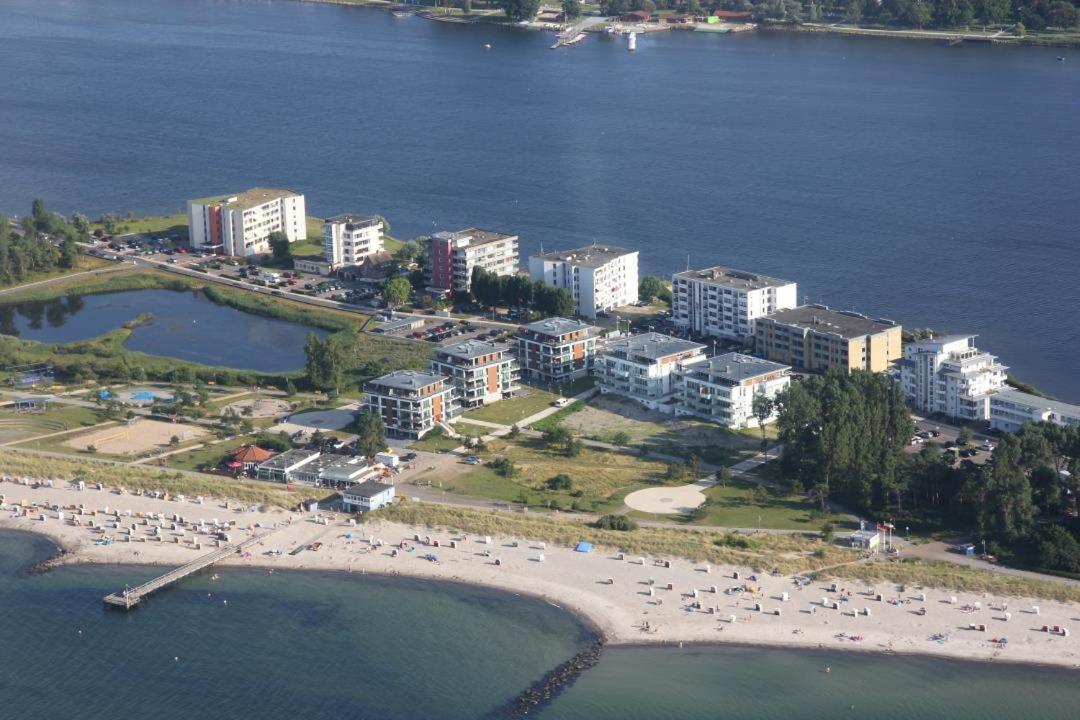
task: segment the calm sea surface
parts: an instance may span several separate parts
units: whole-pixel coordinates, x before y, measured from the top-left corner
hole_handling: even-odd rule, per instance
[[[1076,354],[1080,341],[1080,171],[1080,54],[1073,50],[978,46],[763,33],[727,37],[700,33],[669,33],[641,38],[634,54],[619,41],[593,37],[576,47],[550,52],[551,34],[508,29],[454,26],[363,9],[279,0],[0,0],[0,211],[26,213],[34,196],[63,211],[176,212],[188,198],[264,184],[304,191],[312,214],[377,211],[389,217],[398,237],[475,225],[520,233],[522,253],[599,241],[641,249],[643,271],[658,273],[719,263],[795,279],[803,297],[924,327],[979,334],[981,346],[1000,355],[1018,376],[1066,399],[1080,401]]]
[[[163,290],[140,290],[125,292],[61,298],[55,300],[0,305],[0,333],[48,343],[65,343],[87,339],[116,329],[146,312],[152,315],[151,320],[134,329],[125,344],[127,349],[209,365],[270,372],[282,372],[301,369],[305,361],[304,347],[309,331],[325,337],[326,331],[278,319],[261,317],[215,303],[201,293]]]
[[[504,717],[501,711],[517,693],[581,647],[589,635],[572,617],[540,601],[450,584],[343,574],[221,570],[218,582],[202,574],[166,591],[129,615],[102,609],[102,595],[155,574],[151,568],[70,567],[33,577],[18,572],[49,553],[48,544],[27,534],[0,533],[0,716],[27,720],[71,718],[90,720],[151,715],[160,720],[212,717],[234,720],[396,720],[478,720]],[[537,716],[549,720],[774,720],[871,717],[893,720],[1073,719],[1080,694],[1075,672],[910,658],[732,648],[644,649],[608,649],[600,663]]]

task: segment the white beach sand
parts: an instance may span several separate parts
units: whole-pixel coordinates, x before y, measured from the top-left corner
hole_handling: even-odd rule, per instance
[[[252,547],[249,557],[236,556],[215,566],[220,573],[236,566],[396,574],[473,583],[540,597],[584,617],[613,644],[676,643],[728,643],[927,654],[969,660],[996,660],[1080,667],[1080,607],[1076,604],[909,587],[902,594],[893,583],[873,587],[841,581],[836,592],[818,580],[800,588],[791,577],[760,577],[751,582],[748,568],[710,567],[675,558],[618,558],[617,551],[600,547],[587,554],[519,539],[497,538],[487,545],[482,538],[382,522],[348,526],[343,515],[321,513],[330,524],[319,524],[312,515],[282,512],[246,512],[209,499],[203,504],[87,489],[35,488],[0,482],[8,508],[0,512],[0,527],[45,533],[67,551],[60,563],[124,563],[180,565],[210,550],[214,541],[207,535],[198,536],[203,549],[193,549],[190,528],[178,544],[168,521],[160,532],[164,541],[93,543],[102,535],[86,526],[92,518],[98,525],[117,520],[99,511],[120,509],[122,528],[136,522],[135,539],[148,535],[153,524],[140,525],[139,513],[181,514],[189,522],[233,521],[232,543],[250,536],[257,522],[276,531]],[[61,522],[55,510],[9,508],[24,501],[37,505],[85,506],[87,513],[77,517],[83,526],[73,525],[70,510]],[[290,555],[292,549],[319,541],[323,547]],[[1041,631],[1043,625],[1066,627],[1069,635]],[[743,584],[756,585],[757,591],[724,592]],[[103,534],[119,539],[124,533],[110,527]],[[403,540],[415,550],[392,552]],[[379,548],[369,545],[369,537],[384,543]],[[439,559],[436,563],[423,558],[430,552]],[[821,603],[839,602],[838,611]],[[667,559],[671,568],[654,563]],[[1006,645],[992,641],[1007,636]],[[426,545],[427,537],[441,546]],[[985,624],[985,631],[968,628]],[[456,538],[456,550],[447,546]]]

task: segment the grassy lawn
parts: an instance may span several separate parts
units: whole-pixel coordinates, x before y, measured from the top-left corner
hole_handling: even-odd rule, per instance
[[[691,523],[695,525],[712,525],[725,527],[783,529],[818,531],[826,521],[831,521],[837,529],[846,528],[857,529],[857,524],[837,514],[820,514],[814,511],[816,506],[800,495],[785,493],[781,491],[769,492],[764,502],[758,505],[750,491],[754,484],[746,481],[735,481],[724,487],[715,486],[703,491],[709,501],[709,509],[705,518]]]
[[[0,409],[0,430],[17,430],[28,435],[39,435],[92,426],[101,422],[97,410],[92,408],[54,403],[48,411],[43,413],[19,413],[7,407]]]
[[[26,274],[16,285],[6,287],[14,288],[20,286],[39,282],[77,273],[113,266],[120,267],[114,262],[93,256],[80,254],[75,269],[58,269],[47,272],[33,272]]]
[[[450,438],[440,433],[429,433],[423,438],[409,445],[409,449],[438,453],[449,452],[461,445],[461,441]]]
[[[117,222],[116,230],[118,235],[133,233],[156,235],[162,234],[169,235],[178,235],[186,239],[188,234],[188,219],[186,213],[178,213],[173,215],[140,217],[129,220],[124,218]],[[100,223],[91,223],[91,229],[104,229]]]
[[[163,459],[167,468],[192,471],[203,471],[206,464],[206,470],[211,470],[227,455],[242,445],[251,443],[257,435],[235,437],[225,441],[216,441],[213,437],[214,444],[207,445],[169,456]]]
[[[485,463],[455,479],[444,488],[449,491],[510,501],[526,497],[530,505],[546,506],[553,500],[562,508],[570,508],[575,502],[580,510],[600,511],[619,505],[627,492],[660,483],[666,468],[665,464],[621,453],[585,448],[575,457],[567,457],[561,452],[548,449],[540,439],[518,439],[517,441],[495,440],[488,443],[488,449],[483,455]],[[503,477],[486,464],[498,457],[508,458],[519,468],[519,474],[512,478]],[[572,486],[569,490],[555,491],[548,489],[547,482],[557,474],[566,474],[571,478]]]
[[[461,435],[471,437],[480,437],[492,433],[492,428],[484,426],[472,424],[466,421],[457,423],[454,427],[455,431]]]
[[[463,418],[495,423],[509,426],[515,424],[528,417],[551,407],[553,402],[561,397],[570,397],[585,391],[593,386],[593,378],[588,377],[577,379],[563,386],[560,393],[558,389],[553,392],[525,385],[522,391],[529,394],[525,396],[497,402],[464,414]]]

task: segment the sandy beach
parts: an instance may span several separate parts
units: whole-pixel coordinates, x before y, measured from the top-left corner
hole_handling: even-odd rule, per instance
[[[1080,606],[1069,603],[921,588],[828,581],[801,582],[790,576],[755,576],[748,568],[710,566],[681,559],[628,556],[606,547],[585,553],[517,538],[485,538],[379,521],[352,526],[345,515],[332,513],[258,512],[210,499],[159,499],[107,490],[34,487],[0,481],[5,504],[0,512],[0,527],[45,534],[66,551],[57,563],[121,563],[178,566],[214,548],[213,525],[229,523],[230,542],[237,543],[256,533],[270,532],[265,538],[214,567],[221,574],[231,566],[395,574],[471,583],[538,597],[579,615],[603,633],[609,644],[728,643],[936,655],[960,659],[1036,663],[1080,668]],[[172,529],[177,514],[185,520]]]

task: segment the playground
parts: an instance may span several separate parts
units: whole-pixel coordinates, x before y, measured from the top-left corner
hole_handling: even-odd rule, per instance
[[[63,446],[82,451],[92,446],[100,453],[123,456],[128,455],[138,455],[167,448],[172,437],[177,437],[182,443],[199,438],[207,434],[206,429],[196,425],[141,419],[137,419],[133,422],[110,426],[93,432],[82,434],[64,441]]]
[[[291,404],[285,400],[274,398],[250,398],[234,402],[226,406],[224,410],[231,410],[238,415],[255,419],[277,417],[287,414],[292,408]],[[250,407],[250,413],[245,416],[245,411]]]

